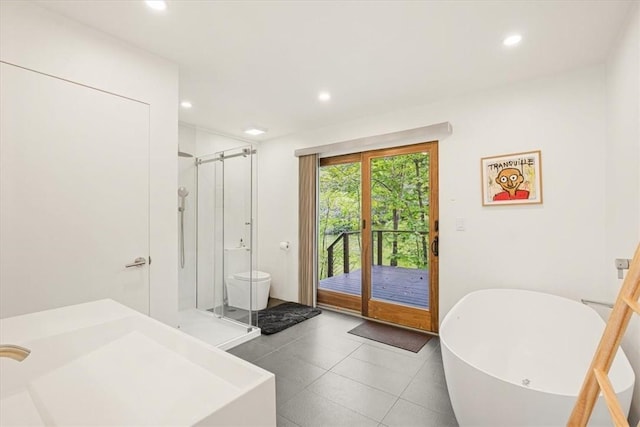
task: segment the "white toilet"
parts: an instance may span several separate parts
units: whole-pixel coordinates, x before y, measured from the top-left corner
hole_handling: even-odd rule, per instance
[[[268,273],[254,270],[253,272],[246,272],[236,273],[228,276],[226,281],[228,301],[229,306],[240,308],[246,310],[261,310],[267,307],[270,289],[271,277]],[[253,289],[252,307],[250,307],[250,280],[252,281]]]

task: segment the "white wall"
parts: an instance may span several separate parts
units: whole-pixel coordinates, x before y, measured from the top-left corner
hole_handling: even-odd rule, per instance
[[[622,30],[616,49],[611,54],[606,68],[607,113],[606,167],[605,171],[606,193],[605,203],[606,209],[606,286],[602,289],[603,299],[614,301],[622,281],[617,278],[613,263],[614,258],[631,258],[640,240],[640,51],[640,8],[637,4],[634,10],[629,16],[628,26]],[[636,382],[629,424],[634,425],[640,421],[640,318],[633,316],[622,346],[633,365],[636,376]]]
[[[407,129],[447,121],[453,124],[453,135],[440,143],[440,312],[443,317],[457,300],[472,290],[494,287],[511,287],[539,290],[572,298],[589,297],[605,292],[604,275],[605,255],[603,159],[605,155],[605,99],[603,67],[595,67],[545,79],[516,85],[403,111],[396,112],[266,142],[261,145],[259,206],[264,207],[259,213],[259,268],[274,273],[272,296],[297,301],[297,160],[293,155],[294,149]],[[485,207],[481,206],[479,158],[486,156],[537,149],[542,151],[544,204],[535,206]],[[292,250],[285,254],[276,251],[279,240],[292,240]],[[466,232],[455,232],[456,217],[465,218]]]
[[[177,231],[175,226],[177,167],[176,161],[177,137],[178,70],[175,64],[128,45],[115,38],[48,11],[29,2],[1,1],[0,6],[0,57],[4,61],[96,88],[145,102],[150,105],[150,252],[153,262],[150,272],[151,291],[150,300],[150,312],[151,316],[171,325],[177,324],[177,271],[175,259],[177,244]]]

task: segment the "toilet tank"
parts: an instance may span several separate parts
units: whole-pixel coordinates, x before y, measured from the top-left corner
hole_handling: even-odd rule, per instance
[[[249,271],[251,270],[251,250],[247,247],[238,247],[234,248],[228,248],[224,250],[224,277],[230,277],[238,273]]]

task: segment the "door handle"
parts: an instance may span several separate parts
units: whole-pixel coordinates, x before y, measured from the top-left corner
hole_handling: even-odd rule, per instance
[[[431,246],[431,250],[434,256],[438,256],[439,254],[439,238],[437,235],[432,242]]]
[[[141,266],[146,264],[146,258],[143,257],[139,257],[135,259],[134,262],[129,264],[125,265],[126,268]]]

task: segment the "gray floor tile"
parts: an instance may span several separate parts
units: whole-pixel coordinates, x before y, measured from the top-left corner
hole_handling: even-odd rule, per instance
[[[353,317],[342,312],[329,309],[324,309],[323,307],[323,314],[326,314],[329,318],[333,317],[337,318],[341,318],[348,317],[350,318]]]
[[[344,332],[347,332],[352,329],[363,323],[364,319],[357,317],[346,315],[341,315],[341,317],[333,319],[334,321],[331,325]]]
[[[439,338],[437,337],[432,337],[418,353],[415,353],[416,357],[420,357],[424,359],[428,358],[432,355],[434,351],[438,350],[439,352]]]
[[[343,334],[338,333],[330,329],[322,328],[311,332],[300,338],[300,343],[296,342],[296,346],[312,346],[317,345],[344,353],[347,355],[351,353],[361,346],[361,343],[351,340],[342,336]]]
[[[308,387],[308,390],[320,395],[332,401],[377,421],[381,421],[397,400],[397,397],[390,394],[360,383],[345,377],[329,372]]]
[[[449,427],[449,426],[454,427],[458,427],[459,425],[456,418],[454,413],[453,412],[450,414],[440,414],[439,419],[440,425],[444,427],[444,426]]]
[[[325,370],[302,360],[289,354],[279,351],[275,351],[258,360],[253,363],[275,374],[276,378],[279,376],[298,383],[304,386],[308,385],[326,372]]]
[[[314,427],[312,426],[325,427],[329,426],[336,427],[342,426],[349,427],[359,426],[368,427],[376,427],[379,423],[307,390],[305,390],[292,399],[280,408],[279,414],[302,427]]]
[[[416,377],[411,382],[404,392],[402,393],[401,398],[429,409],[445,414],[449,415],[453,414],[453,410],[451,404],[446,385],[441,384],[431,381],[426,381],[420,377]]]
[[[315,341],[308,341],[305,337],[279,349],[280,352],[288,354],[326,370],[330,369],[350,354],[351,350],[343,350],[341,351],[332,349],[325,346],[316,344]]]
[[[282,427],[327,426],[356,426],[360,425],[384,427],[403,426],[440,426],[457,425],[449,400],[444,375],[439,340],[433,337],[417,354],[346,333],[364,320],[324,309],[322,314],[274,335],[265,335],[234,348],[229,352],[276,374],[277,424]]]
[[[295,325],[295,329],[301,332],[305,333],[311,330],[316,329],[327,323],[325,319],[325,314],[321,312],[321,314],[306,320],[302,322]]]
[[[335,323],[341,323],[346,327],[350,326],[352,328],[358,325],[365,320],[355,315],[348,314],[341,312],[334,311],[326,309],[323,309],[323,314],[326,314],[326,319]]]
[[[306,385],[282,376],[276,375],[276,406],[279,407],[283,405],[287,402],[305,389]]]
[[[351,354],[351,357],[377,365],[385,367],[391,370],[411,376],[414,376],[419,370],[425,361],[419,358],[412,357],[406,354],[399,353],[388,349],[374,346],[367,344],[363,344]]]
[[[445,426],[447,422],[451,422],[451,419],[439,413],[407,401],[400,398],[382,422],[389,427],[441,427]]]
[[[270,335],[263,335],[258,338],[260,342],[273,348],[273,349],[277,349],[282,346],[287,344],[300,338],[304,335],[306,331],[299,328],[300,325],[296,325],[277,333]]]
[[[277,416],[277,427],[299,427],[298,425],[284,417],[280,416]]]
[[[431,356],[433,359],[438,361],[442,363],[442,352],[441,347],[439,344],[436,349],[432,354]]]
[[[228,350],[229,353],[237,356],[247,361],[252,362],[274,351],[272,347],[267,345],[263,343],[258,339],[254,339],[252,340],[237,346]]]
[[[333,367],[331,371],[335,373],[346,377],[394,395],[399,396],[410,383],[412,377],[389,369],[360,360],[351,357],[347,357],[337,365]]]
[[[446,380],[442,361],[436,357],[429,359],[425,362],[417,373],[414,379],[419,379],[425,382],[431,382],[446,386]]]

